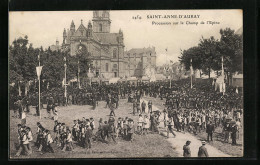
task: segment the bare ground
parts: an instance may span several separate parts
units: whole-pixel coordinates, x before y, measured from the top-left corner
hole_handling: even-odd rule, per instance
[[[58,146],[54,145],[55,154],[47,153],[41,154],[40,152],[36,152],[36,147],[32,147],[34,151],[32,155],[28,156],[21,155],[20,157],[15,157],[16,149],[16,145],[18,141],[17,128],[17,124],[21,123],[19,119],[12,117],[14,115],[12,110],[10,113],[10,157],[16,159],[20,158],[24,159],[37,158],[105,158],[148,157],[177,157],[178,154],[169,141],[168,141],[162,136],[158,134],[150,134],[143,136],[135,135],[133,142],[123,140],[119,139],[117,145],[112,142],[108,144],[100,142],[92,143],[92,150],[88,151],[82,148],[76,144],[74,144],[74,152],[70,151],[62,152]],[[92,107],[87,105],[83,106],[78,106],[74,105],[66,107],[58,107],[59,117],[59,121],[64,123],[68,126],[72,127],[74,119],[82,119],[82,117],[88,118],[93,117],[97,127],[99,118],[103,118],[104,121],[108,119],[109,109],[104,108],[106,103],[100,102],[96,110],[92,110]],[[50,119],[45,109],[41,109],[42,117],[40,120],[35,114],[35,109],[33,108],[31,112],[27,116],[27,126],[31,127],[34,134],[34,141],[36,141],[36,122],[40,121],[45,128],[51,130],[52,136],[54,138],[53,129],[54,125],[54,121]],[[132,104],[127,102],[126,100],[120,100],[119,107],[115,112],[117,117],[125,117],[127,116],[137,121],[137,116],[132,116]]]

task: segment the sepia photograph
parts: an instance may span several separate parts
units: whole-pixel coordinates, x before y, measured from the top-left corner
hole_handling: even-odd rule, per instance
[[[9,159],[15,159],[114,158],[170,158],[239,157],[244,157],[244,109],[243,66],[243,10],[237,9],[222,9],[220,10],[115,10],[71,11],[9,11],[8,73],[9,81]]]

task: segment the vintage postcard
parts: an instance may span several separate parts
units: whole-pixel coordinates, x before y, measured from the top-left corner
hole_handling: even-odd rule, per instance
[[[80,158],[139,158],[236,157],[243,157],[244,142],[243,79],[243,10],[116,10],[72,11],[24,11],[9,12],[9,139],[9,159]]]

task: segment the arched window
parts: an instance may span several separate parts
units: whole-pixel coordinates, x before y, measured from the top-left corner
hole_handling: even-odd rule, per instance
[[[115,47],[113,50],[113,58],[117,58],[117,49]]]
[[[102,24],[99,24],[99,31],[102,32]]]
[[[106,70],[108,73],[108,63],[106,63]]]

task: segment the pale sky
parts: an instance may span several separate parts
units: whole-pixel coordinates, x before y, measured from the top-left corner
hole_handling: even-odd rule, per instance
[[[168,60],[178,61],[178,56],[180,56],[180,49],[184,50],[197,45],[201,37],[207,38],[213,35],[216,39],[220,38],[219,30],[228,27],[236,31],[243,26],[243,18],[242,10],[128,10],[124,11],[114,10],[110,11],[111,27],[111,33],[118,33],[119,29],[121,28],[124,34],[125,49],[129,50],[132,48],[155,47],[157,54],[157,65],[162,65]],[[88,21],[92,20],[93,12],[91,11],[50,11],[25,12],[9,12],[9,44],[16,38],[27,35],[30,43],[35,47],[43,46],[44,49],[55,43],[56,39],[58,39],[61,45],[62,41],[62,36],[64,28],[68,29],[73,19],[77,30],[80,23],[81,18],[85,27],[87,27]],[[184,25],[152,25],[153,21],[157,23],[160,22],[184,22]],[[152,18],[148,19],[146,15],[176,15],[177,18]],[[199,15],[199,18],[178,18],[179,15]],[[198,22],[198,25],[186,25],[186,21],[194,22]],[[214,25],[206,24],[206,21],[214,21],[220,23]],[[132,19],[132,17],[138,15],[143,19]],[[205,22],[205,25],[200,24],[201,20]],[[166,47],[168,51],[165,51]]]

